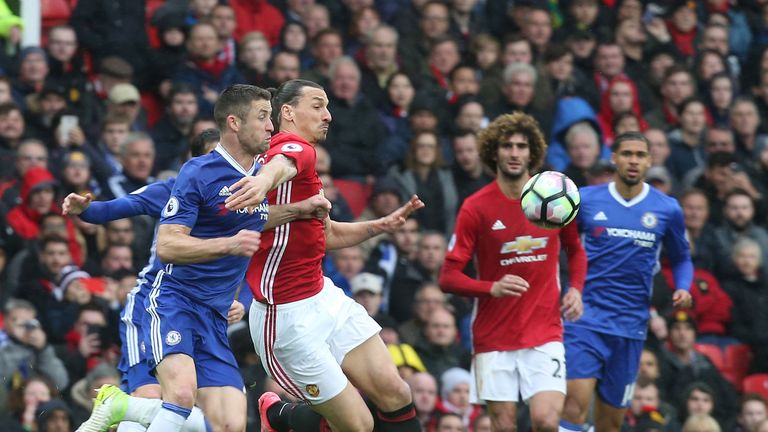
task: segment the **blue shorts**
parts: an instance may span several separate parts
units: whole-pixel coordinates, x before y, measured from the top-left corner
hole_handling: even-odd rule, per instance
[[[151,371],[168,355],[182,353],[194,358],[197,378],[197,388],[233,386],[241,391],[244,387],[244,383],[234,356],[230,348],[227,333],[228,324],[226,318],[208,306],[195,303],[186,297],[164,287],[159,287],[152,290],[145,301],[146,312],[143,323],[145,338],[147,365]]]
[[[126,305],[121,314],[119,329],[122,346],[120,362],[118,368],[122,373],[122,389],[130,394],[143,385],[158,384],[157,380],[152,374],[146,363],[146,344],[144,343],[143,318],[146,313],[143,304],[143,297],[137,301],[136,297],[137,291],[144,288],[140,285],[128,294]]]
[[[597,393],[605,403],[617,408],[624,408],[630,405],[633,395],[634,386],[639,366],[639,360],[644,344],[643,340],[632,339],[600,332],[573,325],[565,325],[564,340],[568,379],[578,379],[597,378]]]

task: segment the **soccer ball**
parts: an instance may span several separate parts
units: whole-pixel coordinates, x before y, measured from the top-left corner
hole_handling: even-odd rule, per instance
[[[550,229],[563,227],[572,221],[578,212],[580,201],[580,197],[577,186],[565,175],[556,171],[545,171],[531,177],[522,189],[521,200],[521,207],[527,219],[537,226]]]

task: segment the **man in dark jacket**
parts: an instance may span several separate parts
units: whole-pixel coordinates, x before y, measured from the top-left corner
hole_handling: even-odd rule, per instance
[[[189,146],[189,136],[192,124],[198,113],[198,103],[195,91],[192,87],[183,83],[174,85],[170,92],[165,114],[154,127],[151,132],[156,148],[156,154],[153,171],[157,173],[169,169],[179,171],[181,160],[179,155],[187,153]]]

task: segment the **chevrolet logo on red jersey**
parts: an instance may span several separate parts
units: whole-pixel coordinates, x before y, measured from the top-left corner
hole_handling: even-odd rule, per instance
[[[531,254],[534,250],[546,247],[548,239],[547,237],[534,238],[531,236],[519,236],[513,241],[504,243],[501,248],[501,253],[504,254],[515,252],[518,254]]]

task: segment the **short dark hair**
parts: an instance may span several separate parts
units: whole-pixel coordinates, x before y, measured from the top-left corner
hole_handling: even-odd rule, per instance
[[[48,244],[57,243],[64,244],[69,249],[69,244],[68,240],[58,235],[47,235],[40,240],[39,245],[39,251],[44,251]]]
[[[270,101],[270,93],[266,90],[256,86],[244,84],[235,84],[226,88],[221,94],[214,108],[214,120],[220,130],[225,130],[228,115],[235,115],[241,119],[245,119],[250,111],[252,102],[258,100]]]
[[[168,94],[167,101],[170,104],[176,96],[182,94],[191,94],[197,97],[197,94],[194,88],[188,83],[179,82],[173,84]]]
[[[745,190],[741,188],[734,188],[726,193],[723,199],[723,203],[727,205],[727,204],[732,197],[739,196],[743,196],[748,198],[750,202],[754,205],[754,201],[751,195]]]
[[[94,311],[100,313],[106,317],[107,317],[107,313],[106,308],[97,302],[91,301],[91,302],[84,304],[79,308],[78,313],[78,317],[80,317],[84,311]]]
[[[279,130],[281,118],[281,109],[283,105],[288,105],[293,107],[297,106],[299,100],[303,95],[305,87],[315,88],[325,90],[322,86],[312,81],[300,79],[285,81],[275,90],[270,89],[272,96],[271,100],[273,121],[274,126]]]
[[[21,115],[22,111],[22,110],[19,105],[18,105],[14,102],[11,101],[0,104],[0,116],[4,116],[8,114],[13,111],[18,111]]]
[[[729,166],[734,163],[737,163],[737,159],[735,155],[731,153],[722,151],[718,151],[710,154],[707,160],[707,169],[720,168]]]
[[[220,141],[220,133],[218,129],[212,128],[208,128],[203,131],[192,139],[190,142],[190,148],[191,156],[194,157],[200,156],[205,154],[205,149],[208,143],[212,142],[216,142]]]
[[[641,132],[635,131],[629,131],[623,133],[616,137],[611,147],[612,152],[617,153],[621,147],[621,144],[628,141],[640,141],[646,144],[647,149],[650,149],[650,142]]]

